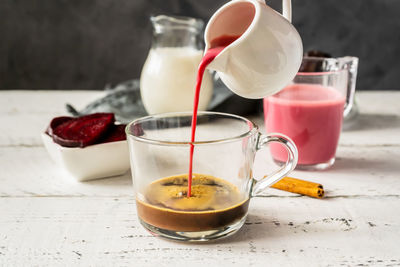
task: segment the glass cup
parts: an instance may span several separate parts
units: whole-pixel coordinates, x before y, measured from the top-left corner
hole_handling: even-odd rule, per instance
[[[299,72],[291,83],[280,92],[264,99],[264,113],[266,130],[270,132],[279,132],[285,134],[293,140],[297,147],[299,154],[297,169],[314,170],[323,170],[333,165],[344,116],[348,115],[352,107],[354,97],[356,70],[358,59],[351,57],[337,58],[310,58],[303,59],[302,69],[312,68],[311,72]],[[285,162],[287,157],[284,150],[280,147],[272,144],[270,149],[275,162]]]
[[[297,149],[291,140],[280,134],[263,135],[258,131],[258,127],[250,121],[240,116],[214,112],[199,112],[194,149],[192,193],[191,197],[187,197],[187,175],[189,167],[190,136],[192,113],[168,113],[140,118],[128,124],[126,130],[129,147],[133,183],[139,220],[144,227],[154,235],[182,241],[206,241],[231,235],[241,228],[245,221],[250,198],[259,194],[270,185],[284,177],[295,168],[297,160]],[[288,156],[286,162],[276,171],[264,178],[254,179],[252,175],[253,164],[256,152],[270,143],[277,143],[286,148]]]

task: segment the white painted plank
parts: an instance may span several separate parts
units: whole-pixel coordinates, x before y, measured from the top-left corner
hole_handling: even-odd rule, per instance
[[[308,266],[313,265],[332,266],[345,265],[400,266],[400,247],[398,243],[400,236],[399,212],[400,199],[400,122],[400,92],[359,92],[358,97],[361,113],[358,123],[352,130],[343,132],[337,154],[338,160],[332,169],[322,172],[305,172],[295,171],[292,176],[322,183],[327,191],[327,199],[319,200],[302,197],[272,189],[265,192],[266,198],[257,198],[252,201],[248,223],[236,236],[218,243],[203,245],[192,245],[168,242],[151,236],[140,227],[136,218],[130,175],[84,183],[74,182],[53,164],[41,144],[40,134],[53,116],[65,115],[64,103],[68,102],[79,108],[100,96],[103,92],[67,91],[2,91],[0,98],[0,266],[54,266],[58,265],[127,266],[167,266],[173,264],[177,266],[199,266],[219,264],[245,266],[253,265],[290,266]],[[268,163],[268,150],[263,150],[257,158],[255,172],[256,177],[266,174],[275,166]],[[256,120],[262,127],[262,118],[257,116]]]
[[[66,113],[65,106],[66,103],[70,103],[79,109],[85,106],[92,101],[99,98],[105,94],[105,91],[87,90],[13,90],[7,90],[5,91],[0,91],[0,114],[5,115],[10,115],[27,114],[31,113],[40,115],[41,114],[60,113],[58,112]]]
[[[100,91],[4,91],[0,93],[0,146],[42,146],[40,134],[45,131],[51,119],[57,116],[68,115],[65,108],[66,103],[72,104],[78,109],[83,107],[88,103],[102,96],[104,93]]]
[[[305,198],[256,198],[252,200],[249,217],[245,226],[237,235],[219,242],[208,244],[185,244],[167,241],[154,237],[146,232],[137,221],[133,198],[76,198],[0,198],[0,266],[74,266],[78,265],[90,266],[197,266],[267,266],[354,266],[361,264],[372,266],[400,266],[400,247],[398,243],[400,236],[400,226],[398,215],[395,211],[400,209],[399,197],[339,199],[320,200]]]
[[[343,196],[369,196],[400,195],[400,147],[352,147],[340,146],[337,151],[335,164],[330,169],[323,171],[300,171],[296,170],[291,173],[290,176],[305,180],[321,183],[324,187],[326,197]],[[276,167],[272,165],[270,159],[265,161],[264,158],[270,158],[269,151],[264,149],[256,159],[254,177],[262,177],[263,173],[270,172]],[[293,196],[293,194],[284,192],[272,188],[265,191],[265,195],[278,195]],[[264,166],[263,162],[268,162]],[[268,167],[266,172],[266,165]]]
[[[61,169],[51,160],[44,147],[0,147],[0,196],[81,196],[85,195],[94,196],[133,196],[133,191],[130,173],[120,176],[81,183],[76,181]]]
[[[385,114],[383,115],[390,114],[388,115],[395,114],[400,115],[400,106],[398,100],[400,93],[399,91],[378,90],[380,91],[356,91],[356,100],[361,112],[365,113],[378,114]]]
[[[117,196],[132,196],[133,191],[129,172],[123,176],[82,183],[75,182],[52,162],[43,147],[0,147],[0,196]],[[327,196],[377,196],[400,195],[400,148],[386,147],[379,148],[373,147],[360,147],[356,149],[352,147],[340,147],[337,153],[338,159],[335,165],[329,170],[317,172],[294,171],[291,176],[324,184]],[[268,150],[261,150],[256,159],[254,174],[257,178],[272,172],[277,166],[271,162]],[[267,195],[292,196],[296,195],[269,188],[265,193]]]
[[[0,94],[0,146],[16,146],[20,145],[29,146],[41,146],[40,134],[46,127],[53,117],[62,115],[66,115],[65,103],[70,103],[80,108],[103,95],[103,91],[2,91]],[[360,109],[361,113],[352,129],[343,132],[340,141],[340,145],[350,146],[355,145],[400,145],[400,106],[396,103],[400,103],[400,92],[376,91],[372,92],[359,92],[358,95]],[[261,115],[252,117],[263,130],[263,120]]]
[[[395,113],[389,114],[380,113],[378,108],[376,112],[370,113],[363,111],[356,117],[354,122],[350,128],[342,131],[339,142],[339,146],[358,146],[362,145],[367,146],[400,146],[400,113],[396,114]],[[381,103],[382,107],[385,103]]]
[[[0,92],[0,114],[15,114],[19,112],[36,113],[59,112],[65,111],[64,106],[67,102],[77,106],[77,108],[81,108],[90,102],[104,95],[104,91],[90,90],[4,90]],[[360,110],[365,113],[392,114],[400,115],[400,106],[398,100],[400,93],[399,91],[388,91],[383,90],[379,91],[357,91],[356,97]]]

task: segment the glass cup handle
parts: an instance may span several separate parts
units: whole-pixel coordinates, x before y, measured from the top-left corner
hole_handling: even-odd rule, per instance
[[[347,69],[348,73],[347,89],[346,98],[346,102],[344,112],[344,117],[348,116],[352,107],[354,103],[354,99],[356,83],[357,76],[358,64],[359,59],[356,57],[347,56],[345,57],[339,58],[340,65],[341,64],[342,64],[341,68],[346,69]]]
[[[251,192],[251,196],[256,196],[260,194],[264,190],[271,185],[277,182],[289,174],[296,166],[298,158],[298,154],[297,149],[293,141],[288,137],[284,135],[276,133],[270,133],[272,134],[265,135],[259,134],[256,150],[257,151],[266,146],[272,142],[276,142],[282,144],[286,149],[288,153],[288,158],[286,162],[282,167],[271,174],[265,177],[260,180],[255,180],[253,177],[253,183]]]

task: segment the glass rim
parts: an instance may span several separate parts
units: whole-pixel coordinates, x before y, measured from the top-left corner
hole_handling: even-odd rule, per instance
[[[150,115],[144,117],[138,118],[127,124],[125,131],[126,135],[132,138],[137,141],[150,144],[165,145],[173,145],[171,146],[183,145],[187,146],[192,145],[217,144],[235,141],[239,140],[252,135],[258,132],[258,127],[255,123],[248,119],[244,117],[238,115],[220,112],[206,111],[198,111],[198,116],[203,115],[218,115],[227,118],[231,118],[241,120],[249,125],[249,129],[245,132],[239,135],[236,135],[228,138],[207,140],[205,141],[197,141],[193,142],[187,141],[173,141],[159,140],[152,138],[145,138],[138,136],[134,135],[130,129],[132,125],[159,118],[178,117],[188,116],[192,116],[192,112],[187,112],[176,112],[162,113]]]
[[[359,59],[358,57],[354,56],[350,56],[332,57],[323,57],[309,56],[305,56],[304,55],[303,60],[318,61],[324,61],[337,62],[345,60],[350,61],[354,61]]]
[[[306,71],[300,71],[295,75],[306,76],[330,75],[334,74],[342,72],[340,71],[348,72],[350,68],[349,64],[350,65],[354,65],[357,66],[358,64],[359,58],[354,56],[331,57],[324,57],[308,56],[304,56],[302,60],[302,65],[306,62],[311,62],[318,63],[327,62],[328,64],[332,64],[337,66],[337,70],[315,71],[308,72]]]
[[[154,27],[157,31],[162,31],[160,30],[168,28],[173,29],[189,29],[194,30],[199,32],[203,29],[204,25],[204,21],[202,20],[203,19],[186,16],[181,16],[155,15],[151,15],[149,20],[153,23]],[[163,22],[161,21],[165,21],[170,23],[165,25],[161,23]]]
[[[297,71],[296,76],[322,76],[333,75],[338,74],[344,72],[348,72],[348,70],[346,69],[338,69],[340,70],[329,71],[311,72],[298,72]]]

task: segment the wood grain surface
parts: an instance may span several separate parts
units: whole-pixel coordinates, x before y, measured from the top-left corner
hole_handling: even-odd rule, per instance
[[[321,183],[326,190],[326,198],[318,200],[272,189],[265,190],[264,196],[252,199],[246,224],[236,235],[220,241],[206,244],[187,244],[167,241],[153,236],[144,230],[137,218],[130,173],[121,176],[82,183],[75,182],[54,165],[41,143],[40,135],[52,117],[65,114],[64,104],[68,102],[79,107],[100,96],[103,92],[73,91],[7,91],[0,94],[0,266],[231,266],[400,266],[400,104],[400,92],[362,92],[357,95],[361,113],[351,129],[343,132],[340,141],[335,166],[324,172],[294,171],[291,176]],[[262,150],[256,158],[254,174],[258,178],[272,171],[276,166],[272,164],[267,150]],[[262,117],[251,118],[262,126]]]

